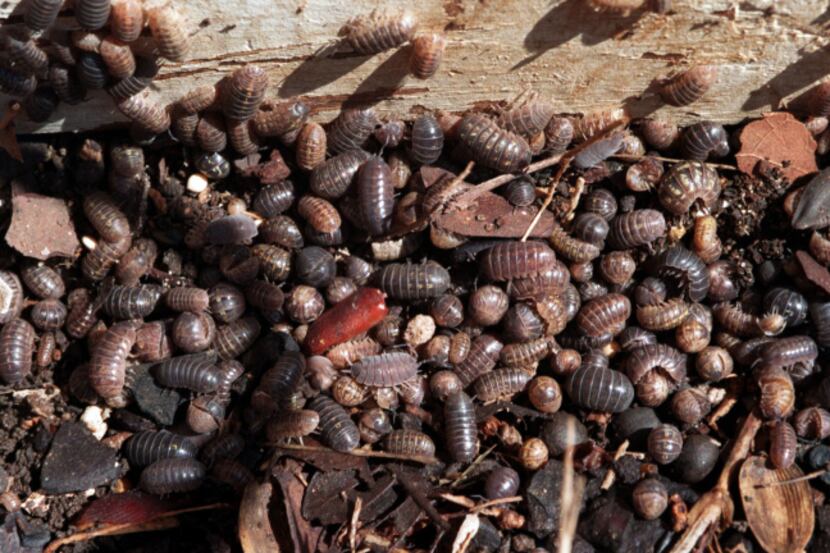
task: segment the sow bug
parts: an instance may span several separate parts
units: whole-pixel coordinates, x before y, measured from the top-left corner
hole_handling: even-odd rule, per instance
[[[222,105],[225,116],[233,120],[247,120],[254,116],[263,100],[268,83],[268,77],[265,71],[257,65],[248,64],[236,70],[230,75],[222,92]]]
[[[373,235],[380,235],[385,234],[390,230],[394,205],[394,188],[393,179],[390,168],[382,158],[375,156],[363,163],[359,170],[357,180],[357,191],[362,221],[368,231]]]
[[[164,386],[174,388],[184,388],[199,393],[209,393],[217,390],[219,383],[219,374],[216,367],[209,357],[201,354],[196,354],[176,357],[166,360],[154,367],[153,373],[157,381]]]
[[[501,352],[504,346],[500,341],[489,335],[481,335],[472,342],[469,352],[461,362],[456,365],[454,372],[459,378],[464,389],[482,375],[492,370],[499,358]]]
[[[701,98],[711,87],[716,81],[718,73],[717,65],[700,65],[684,71],[661,86],[659,93],[665,102],[673,106],[684,106],[693,103]]]
[[[816,343],[810,336],[790,336],[775,340],[761,347],[757,363],[761,369],[769,367],[782,368],[788,371],[796,382],[804,379],[812,373],[814,363],[818,355],[818,347]]]
[[[795,461],[797,449],[797,439],[795,431],[791,425],[784,421],[776,421],[772,426],[770,433],[769,455],[773,465],[779,469],[788,469]]]
[[[696,204],[707,210],[711,209],[714,205],[721,193],[720,178],[715,169],[706,164],[698,162],[688,162],[675,165],[664,177],[658,188],[658,199],[663,207],[674,215],[682,215],[688,212],[691,207]]]
[[[118,320],[135,319],[142,319],[152,313],[162,293],[161,286],[154,285],[125,286],[117,285],[112,287],[103,302],[104,311],[114,319]]]
[[[173,458],[158,461],[145,468],[141,474],[139,484],[140,488],[145,492],[158,495],[166,495],[172,493],[182,493],[199,489],[206,475],[206,467],[200,462],[191,458]]]
[[[351,108],[344,109],[336,119],[330,123],[327,132],[329,153],[338,154],[351,150],[360,149],[372,134],[378,123],[378,117],[372,107],[363,109]]]
[[[374,387],[392,387],[400,385],[416,376],[418,365],[416,358],[404,352],[394,352],[365,357],[351,366],[351,370],[353,377],[358,383]]]
[[[190,90],[179,99],[176,104],[184,113],[194,115],[212,108],[217,104],[219,96],[219,90],[217,85],[208,85],[195,88]]]
[[[530,163],[531,157],[530,148],[525,140],[521,137],[498,127],[496,123],[481,115],[471,114],[464,117],[459,126],[459,138],[475,161],[484,166],[505,173],[515,172],[524,168]]]
[[[418,300],[436,297],[444,293],[450,285],[451,279],[447,270],[434,262],[430,262],[423,264],[390,264],[383,267],[377,275],[377,286],[391,298],[405,300]]]
[[[522,369],[504,368],[506,369],[497,369],[483,374],[476,379],[473,386],[477,398],[484,402],[489,402],[510,397],[524,390],[531,377],[530,373]]]
[[[543,359],[553,352],[560,350],[554,339],[548,336],[525,342],[506,344],[500,353],[500,359],[503,364],[509,367],[523,367],[528,366]]]
[[[63,3],[63,0],[31,0],[24,14],[24,21],[26,26],[33,31],[42,31],[52,26],[56,19]]]
[[[417,22],[413,14],[406,12],[402,14],[381,14],[374,11],[367,16],[360,16],[350,19],[340,30],[338,34],[350,45],[355,52],[366,55],[373,55],[399,46],[412,38],[417,27]]]
[[[511,241],[498,244],[487,250],[480,259],[480,267],[486,277],[492,280],[506,280],[533,277],[543,273],[554,266],[556,259],[553,250],[542,242],[532,241],[525,242]]]
[[[498,124],[506,130],[529,139],[544,131],[555,111],[552,104],[548,102],[537,100],[530,100],[527,103],[504,112],[499,117]]]
[[[313,193],[319,196],[330,200],[342,197],[349,189],[359,169],[372,155],[362,150],[349,150],[320,163],[312,171],[309,183],[310,188]]]
[[[346,342],[366,331],[382,320],[388,313],[388,309],[385,303],[385,294],[379,289],[364,287],[325,312],[310,327],[305,337],[304,348],[312,355],[320,354],[333,346]]]
[[[335,369],[341,370],[346,368],[368,356],[380,354],[382,347],[378,342],[371,338],[365,338],[353,339],[334,346],[326,354],[326,358],[331,361]],[[308,341],[308,333],[306,338]]]
[[[107,330],[94,346],[90,359],[89,368],[90,383],[98,395],[105,399],[115,398],[121,394],[125,383],[126,359],[136,339],[136,325],[132,322],[122,322],[115,324]]]
[[[612,247],[620,249],[628,249],[648,244],[661,237],[665,236],[667,228],[665,219],[662,213],[656,210],[648,209],[639,209],[618,215],[610,222],[609,243]]]
[[[446,45],[446,39],[442,33],[428,33],[417,36],[412,41],[412,56],[410,64],[411,71],[416,78],[423,79],[428,79],[434,75],[438,70],[443,58]]]
[[[623,373],[599,366],[588,366],[579,369],[570,376],[566,382],[566,389],[573,402],[584,408],[598,411],[618,413],[627,409],[633,400],[634,396],[634,390],[630,381]]]
[[[31,371],[35,337],[35,329],[27,322],[19,318],[7,321],[0,332],[0,375],[5,383],[12,385],[19,384]]]
[[[74,5],[75,11],[75,18],[83,29],[90,30],[95,30],[100,29],[105,26],[109,18],[111,7],[111,0],[76,0]]]
[[[147,13],[150,30],[160,54],[164,57],[175,62],[181,62],[185,60],[189,49],[190,41],[187,31],[187,26],[184,17],[170,4],[165,4],[151,10]]]
[[[267,424],[266,429],[266,436],[269,442],[276,442],[288,438],[302,438],[309,435],[316,430],[319,425],[320,416],[316,411],[307,409],[296,411],[292,411],[281,413]]]
[[[622,294],[608,294],[608,295],[594,299],[582,306],[576,318],[576,323],[579,329],[586,335],[592,337],[599,337],[608,333],[615,335],[622,331],[631,312],[630,300]]]
[[[330,398],[320,395],[315,398],[308,404],[308,408],[318,412],[320,420],[319,429],[321,438],[324,443],[336,451],[347,452],[357,447],[360,439],[358,428],[343,408]]]
[[[444,431],[446,448],[453,460],[464,463],[469,463],[474,459],[478,451],[477,429],[473,402],[463,391],[447,396],[444,405]]]
[[[406,456],[433,457],[435,453],[435,446],[431,438],[425,434],[415,430],[404,429],[402,430],[395,430],[386,435],[383,439],[383,444],[384,450],[394,454]]]
[[[424,114],[417,118],[413,123],[411,134],[411,146],[409,154],[413,161],[423,164],[428,165],[435,163],[439,158],[443,148],[444,142],[444,135],[439,123],[431,114]]]
[[[297,165],[302,169],[306,171],[311,171],[324,162],[327,148],[327,136],[325,131],[321,125],[317,123],[311,122],[304,125],[301,129],[297,138],[296,149],[296,157]]]
[[[132,435],[124,444],[124,453],[132,466],[146,466],[162,459],[175,458],[194,458],[197,453],[197,448],[193,442],[186,437],[164,430],[159,431],[144,431]]]
[[[202,116],[197,124],[195,138],[200,148],[206,152],[212,153],[221,151],[225,149],[227,145],[227,132],[224,120],[220,114],[214,113],[207,113]]]

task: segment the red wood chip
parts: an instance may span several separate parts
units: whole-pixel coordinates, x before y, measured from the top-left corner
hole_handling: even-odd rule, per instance
[[[813,173],[818,170],[815,158],[816,142],[804,124],[796,120],[791,114],[782,112],[766,113],[762,119],[750,123],[744,127],[740,134],[741,149],[736,155],[738,168],[743,172],[751,175],[755,174],[758,164],[762,162],[778,168],[790,183],[802,176]]]
[[[72,222],[68,206],[64,200],[28,192],[19,183],[12,183],[12,205],[13,209],[11,224],[5,237],[9,245],[25,256],[43,260],[53,257],[73,257],[80,245]]]
[[[807,279],[830,295],[830,272],[825,267],[821,265],[808,253],[804,251],[797,251],[795,255]]]

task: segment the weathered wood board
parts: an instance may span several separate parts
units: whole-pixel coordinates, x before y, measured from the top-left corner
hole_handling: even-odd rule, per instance
[[[830,73],[830,54],[823,26],[830,18],[827,1],[809,0],[732,2],[707,0],[675,1],[673,14],[638,13],[625,17],[594,13],[580,0],[422,0],[418,3],[363,0],[190,0],[178,2],[189,18],[194,30],[191,60],[181,64],[167,64],[155,83],[162,100],[171,102],[191,87],[213,82],[244,63],[257,63],[269,70],[272,94],[284,97],[307,95],[322,120],[330,118],[344,102],[377,104],[379,111],[404,115],[421,106],[456,111],[466,110],[478,102],[508,99],[531,87],[552,100],[561,112],[574,113],[624,103],[638,116],[659,109],[683,121],[703,117],[731,123],[775,106]],[[369,57],[343,51],[329,58],[314,55],[336,38],[338,30],[350,17],[377,9],[384,11],[401,10],[412,3],[422,30],[447,30],[448,44],[444,63],[437,76],[423,82],[408,74],[409,48]],[[720,65],[720,82],[703,100],[685,109],[665,108],[648,89],[654,80],[695,62]],[[98,93],[82,106],[62,106],[50,122],[38,125],[20,121],[22,132],[77,131],[110,126],[123,121],[106,94]],[[0,22],[9,25],[21,24],[24,0],[0,0]],[[69,27],[75,22],[67,15],[58,24]]]

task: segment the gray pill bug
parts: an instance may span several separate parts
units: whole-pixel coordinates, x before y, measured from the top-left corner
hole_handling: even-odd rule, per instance
[[[257,236],[258,230],[256,222],[250,217],[244,214],[237,214],[223,217],[212,222],[208,225],[205,231],[206,240],[210,243],[216,245],[246,244],[250,244],[253,238]]]

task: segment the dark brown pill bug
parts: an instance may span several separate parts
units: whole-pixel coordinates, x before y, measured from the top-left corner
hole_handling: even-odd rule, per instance
[[[678,420],[688,426],[692,426],[700,423],[703,419],[711,410],[712,406],[707,396],[703,392],[693,388],[687,388],[677,392],[672,396],[671,403],[671,414]]]
[[[159,54],[163,57],[175,62],[184,62],[189,50],[190,40],[187,23],[181,13],[171,4],[165,4],[147,12],[147,16],[150,30],[157,47]]]
[[[174,388],[184,388],[199,393],[209,393],[215,391],[219,384],[219,373],[217,368],[210,358],[200,354],[173,357],[162,362],[153,368],[153,373],[157,382],[164,386]]]
[[[662,213],[656,210],[648,209],[638,209],[633,211],[617,215],[610,223],[609,243],[612,247],[620,249],[629,249],[648,244],[661,237],[665,236],[667,228],[665,219]]]
[[[788,416],[793,410],[795,399],[795,391],[791,377],[784,370],[772,367],[763,370],[757,377],[757,383],[760,395],[758,404],[761,414],[768,419],[778,419]]]
[[[557,222],[554,222],[550,240],[553,249],[560,255],[566,259],[578,263],[586,263],[591,261],[599,256],[601,252],[600,247],[596,245],[576,238],[567,233]]]
[[[435,453],[435,444],[429,436],[417,430],[404,429],[402,430],[394,430],[388,434],[383,439],[383,447],[385,451],[399,455],[406,456],[433,457]]]
[[[363,163],[358,172],[357,181],[357,192],[362,222],[370,233],[374,236],[387,233],[391,226],[394,204],[394,186],[392,174],[390,168],[382,158],[375,156]]]
[[[536,298],[548,294],[557,294],[566,289],[569,282],[570,273],[567,267],[559,261],[555,261],[552,267],[534,276],[509,280],[508,292],[513,298],[523,299]]]
[[[412,13],[407,12],[400,14],[382,14],[375,11],[368,15],[358,16],[351,19],[339,30],[338,34],[359,54],[368,55],[376,54],[399,46],[411,39],[417,27],[417,21]]]
[[[662,424],[650,430],[647,443],[648,452],[652,459],[659,464],[664,465],[674,462],[681,453],[683,446],[683,438],[681,433],[675,426],[667,424]]]
[[[664,484],[655,478],[646,478],[636,484],[632,492],[632,503],[635,511],[638,515],[647,520],[656,520],[663,514],[668,506],[669,500],[668,493]]]
[[[653,259],[654,271],[661,276],[672,279],[685,290],[691,300],[697,302],[705,298],[709,289],[709,278],[706,266],[697,255],[682,246],[673,246]]]
[[[317,165],[312,172],[309,183],[311,191],[318,196],[331,200],[342,197],[349,189],[362,164],[371,157],[369,153],[362,150],[348,150]]]
[[[444,403],[444,428],[445,446],[451,457],[455,462],[470,463],[478,453],[479,446],[477,436],[477,428],[475,416],[475,410],[472,400],[463,392],[458,392],[447,397]]]
[[[477,324],[483,326],[491,326],[497,324],[502,318],[506,312],[509,306],[509,299],[507,295],[501,288],[491,285],[487,285],[479,288],[472,293],[468,301],[468,312],[473,321]]]
[[[663,344],[645,346],[631,352],[627,361],[626,367],[627,375],[636,388],[637,392],[637,397],[643,405],[654,407],[663,403],[671,392],[685,379],[687,371],[686,356],[671,347]]]
[[[195,138],[200,148],[206,152],[220,152],[226,148],[228,135],[224,119],[220,114],[212,113],[205,113],[200,119],[197,125]]]
[[[509,173],[518,171],[529,165],[531,158],[530,147],[522,137],[502,129],[493,121],[481,115],[475,114],[469,114],[463,118],[459,126],[459,137],[462,144],[466,147],[474,161],[488,168],[504,173]]]
[[[431,165],[437,161],[443,149],[444,141],[444,135],[439,123],[431,114],[424,114],[419,117],[413,122],[411,134],[411,146],[409,152],[410,158],[414,161],[426,165]]]
[[[810,440],[822,440],[830,436],[830,412],[820,407],[808,407],[797,412],[793,419],[793,426],[798,436]]]
[[[120,322],[110,327],[97,342],[92,350],[89,366],[90,383],[98,395],[105,399],[117,398],[121,393],[125,383],[126,360],[136,340],[136,325],[132,322]]]
[[[630,253],[626,252],[610,252],[601,258],[599,269],[600,274],[605,281],[613,285],[622,286],[630,281],[637,267],[636,261]]]
[[[144,93],[140,93],[125,99],[117,103],[118,110],[142,128],[153,134],[159,134],[165,132],[170,126],[171,120],[168,111],[154,99]]]
[[[1,270],[0,273],[0,324],[6,323],[19,315],[22,309],[23,301],[23,288],[20,280],[16,274],[10,271]]]
[[[315,246],[310,246],[303,249],[296,255],[294,263],[295,267],[295,275],[300,282],[307,285],[315,287],[325,287],[331,282],[336,273],[336,262],[331,253],[321,247]]]
[[[327,147],[327,136],[323,127],[317,123],[311,122],[305,124],[301,129],[296,141],[296,157],[297,165],[302,169],[306,171],[312,171],[319,165],[325,162]]]
[[[230,459],[218,459],[213,466],[210,472],[210,478],[215,481],[233,488],[236,492],[241,494],[249,483],[255,478],[252,472],[243,464],[237,461]]]
[[[598,337],[608,333],[615,335],[622,331],[631,312],[631,305],[629,300],[626,296],[619,294],[609,294],[590,301],[583,305],[576,317],[576,323],[578,327],[587,337]]]
[[[109,81],[108,69],[100,55],[92,53],[83,52],[79,55],[79,59],[76,68],[78,77],[81,83],[88,89],[104,89],[107,85]]]
[[[237,287],[227,283],[219,283],[214,286],[208,291],[209,297],[209,308],[212,315],[218,322],[225,323],[229,323],[240,318],[245,311],[246,305],[245,297],[242,291]]]
[[[32,75],[26,75],[4,67],[0,67],[0,91],[13,96],[23,98],[34,92],[37,87],[37,78]],[[52,82],[53,86],[58,85],[56,91],[60,96],[60,91],[69,90],[68,83],[61,87],[61,83],[57,78]],[[55,77],[64,77],[69,81],[69,74],[67,69],[66,73]]]
[[[102,192],[94,192],[85,197],[83,203],[83,210],[86,217],[103,239],[109,241],[115,241],[120,240],[130,235],[131,231],[127,217],[117,206],[110,196]]]
[[[508,131],[527,138],[535,136],[544,131],[555,111],[553,105],[548,102],[536,99],[532,99],[524,104],[506,111],[499,116],[497,123],[503,128]]]
[[[217,328],[214,340],[214,345],[220,358],[225,359],[233,359],[249,349],[258,337],[261,331],[261,327],[257,320],[251,317],[246,317],[232,321],[227,325]]]
[[[270,184],[260,189],[254,199],[252,206],[253,210],[264,217],[271,218],[278,216],[290,208],[293,204],[295,199],[294,188],[293,184],[286,180]]]
[[[304,356],[298,352],[288,351],[281,355],[274,365],[265,372],[261,379],[259,388],[267,394],[273,401],[278,402],[285,400],[297,389],[301,382],[306,368],[306,361]]]
[[[268,83],[267,73],[257,65],[248,64],[231,73],[222,91],[222,104],[224,116],[232,120],[247,120],[254,116],[263,100]]]
[[[196,312],[207,311],[210,306],[210,296],[207,290],[193,287],[179,287],[168,290],[165,294],[165,302],[168,307],[176,311],[187,311]]]
[[[567,150],[574,137],[574,129],[572,121],[568,117],[553,116],[545,127],[544,132],[546,140],[546,148],[553,153],[561,153]]]
[[[550,354],[559,350],[559,346],[552,337],[545,336],[531,341],[506,344],[500,353],[500,359],[502,363],[508,367],[523,367],[528,366],[545,358]]]
[[[617,340],[623,350],[629,352],[644,346],[657,343],[657,338],[655,334],[636,326],[629,325],[618,335]]]
[[[629,379],[621,372],[597,366],[590,366],[579,369],[566,380],[566,391],[574,403],[584,408],[597,411],[619,413],[628,408],[634,398],[634,389]]]
[[[271,313],[279,311],[282,307],[284,302],[284,295],[281,289],[272,283],[260,280],[255,280],[248,285],[245,290],[246,298],[249,304],[265,313]]]
[[[283,248],[268,244],[257,244],[251,248],[251,253],[255,256],[260,259],[260,265],[262,273],[267,279],[273,282],[281,282],[287,279],[291,269],[291,254]]]
[[[34,40],[30,39],[26,40],[20,40],[11,35],[6,35],[0,38],[0,44],[2,44],[12,66],[23,72],[34,74],[42,75],[48,66],[49,60],[46,52],[39,47]]]
[[[545,323],[535,309],[525,303],[516,303],[508,309],[502,322],[502,327],[505,334],[505,338],[509,341],[523,342],[536,339],[542,336],[545,331]]]
[[[154,240],[141,238],[135,241],[129,250],[120,260],[115,271],[115,276],[118,283],[126,285],[134,286],[138,284],[140,279],[149,273],[155,263],[158,252],[158,248]]]
[[[533,182],[526,178],[519,178],[509,183],[505,189],[504,196],[511,204],[517,207],[524,207],[532,205],[536,199],[536,189]]]
[[[195,444],[185,436],[175,434],[166,430],[154,431],[137,432],[125,441],[123,451],[132,466],[146,466],[163,459],[178,458],[195,458],[198,450]]]
[[[331,348],[326,354],[326,358],[332,363],[334,369],[342,370],[357,362],[363,358],[372,355],[380,354],[381,350],[381,345],[372,338],[363,338],[346,341]]]
[[[185,114],[197,114],[215,107],[218,101],[219,95],[219,89],[217,85],[208,85],[195,88],[190,90],[179,99],[176,104]]]
[[[233,150],[242,155],[251,155],[256,153],[262,145],[260,139],[254,132],[251,127],[249,120],[229,120],[226,127],[227,131],[228,139]]]
[[[102,306],[105,312],[115,320],[143,319],[153,312],[162,293],[161,287],[157,285],[149,285],[127,286],[115,285],[107,295]]]
[[[361,149],[372,134],[378,123],[378,118],[373,108],[360,109],[356,108],[348,108],[343,110],[337,118],[329,124],[327,131],[329,153],[334,155],[353,150]]]
[[[728,135],[722,125],[708,121],[704,121],[690,125],[684,131],[681,138],[681,150],[687,159],[698,161],[704,161],[711,156],[718,157],[723,157],[729,153]]]
[[[187,353],[196,353],[206,350],[214,342],[216,327],[213,318],[207,313],[203,311],[197,312],[184,311],[174,321],[171,331],[171,335],[174,343],[178,348]]]
[[[95,30],[103,28],[106,24],[109,18],[111,7],[111,0],[76,0],[74,6],[75,18],[83,29],[90,30]]]
[[[436,73],[442,61],[446,44],[446,39],[444,35],[440,33],[428,33],[417,36],[412,41],[412,55],[410,63],[410,70],[415,77],[421,79],[428,79]]]
[[[344,300],[353,294],[358,290],[358,286],[352,279],[344,277],[335,277],[327,287],[325,294],[327,302],[332,305],[336,304]]]
[[[328,397],[321,395],[309,401],[308,408],[317,412],[320,418],[319,429],[321,441],[336,451],[347,452],[359,446],[360,437],[359,430],[344,408]]]
[[[56,330],[64,325],[67,315],[67,308],[60,300],[54,299],[46,299],[38,302],[33,306],[30,314],[30,318],[33,325],[39,329],[44,330]]]
[[[471,384],[482,375],[491,371],[498,361],[503,345],[500,341],[489,335],[481,335],[474,340],[471,345],[468,353],[463,360],[455,366],[454,371],[459,378],[464,389]]]
[[[416,376],[418,365],[416,358],[404,352],[393,352],[365,357],[351,366],[351,373],[356,382],[367,386],[378,387],[392,387],[400,385]]]
[[[461,324],[464,316],[464,306],[462,301],[456,296],[452,294],[444,294],[435,298],[431,304],[430,309],[430,314],[433,318],[438,326],[453,328]]]
[[[674,106],[685,106],[693,103],[701,98],[711,87],[716,81],[718,74],[717,66],[711,65],[700,65],[687,70],[674,77],[660,88],[659,94],[667,104]]]
[[[291,291],[286,300],[285,307],[286,314],[293,320],[301,324],[307,324],[315,320],[322,314],[325,309],[325,302],[323,297],[317,289],[311,286],[303,285],[298,285]]]
[[[491,500],[500,499],[515,496],[518,492],[521,481],[519,474],[513,468],[502,466],[498,466],[489,473],[485,482],[485,496]]]
[[[6,384],[11,385],[19,384],[31,371],[35,342],[35,330],[29,323],[22,319],[12,319],[5,324],[0,332],[0,376]]]
[[[131,75],[118,81],[107,89],[108,92],[117,102],[138,94],[148,88],[153,82],[161,67],[161,61],[155,56],[146,57],[142,56],[137,56],[135,70]]]
[[[98,309],[97,304],[93,303],[88,290],[81,288],[73,290],[69,297],[69,312],[67,316],[66,327],[67,333],[72,337],[78,339],[83,338],[98,321],[96,313]]]
[[[497,369],[483,374],[476,379],[474,383],[474,389],[476,397],[483,402],[489,402],[496,401],[500,399],[507,399],[523,391],[530,380],[531,374],[522,369],[505,368],[503,369]]]
[[[228,402],[214,394],[208,394],[206,395],[200,395],[191,400],[188,406],[186,414],[186,422],[189,429],[197,434],[207,434],[215,432],[219,429],[226,417],[227,408]]]
[[[688,315],[688,306],[684,300],[680,298],[672,298],[666,301],[651,305],[638,306],[636,310],[636,317],[639,324],[647,330],[656,331],[663,331],[672,329],[681,325],[686,319]]]
[[[406,124],[400,120],[391,120],[378,123],[373,132],[374,139],[384,148],[395,148],[402,142],[406,128]]]
[[[603,188],[597,188],[591,190],[584,198],[582,207],[588,212],[595,213],[599,215],[608,221],[612,220],[617,213],[618,209],[618,203],[613,193]]]
[[[765,295],[763,301],[764,309],[768,312],[773,312],[781,315],[785,318],[787,326],[792,327],[798,326],[806,319],[809,309],[809,305],[805,297],[798,292],[786,288],[776,287],[768,291]]]
[[[237,214],[223,217],[213,221],[206,226],[205,233],[205,237],[208,243],[216,245],[249,244],[258,233],[258,229],[254,220],[249,216],[245,214]]]
[[[123,79],[129,77],[135,72],[136,66],[136,60],[129,46],[115,38],[107,36],[102,42],[100,48],[100,54],[111,76],[117,79]]]
[[[323,233],[331,233],[336,231],[340,228],[342,221],[339,213],[336,207],[326,200],[315,196],[306,195],[301,197],[297,205],[297,212],[303,218],[318,232]]]
[[[790,424],[784,421],[776,421],[771,428],[769,437],[770,441],[769,448],[769,454],[770,460],[775,467],[779,469],[788,469],[795,461],[797,449],[797,439],[795,430]]]
[[[304,409],[297,411],[293,411],[283,412],[271,420],[266,426],[266,436],[269,442],[276,442],[288,438],[302,438],[310,434],[316,430],[319,424],[320,417],[316,411],[308,409]]]
[[[309,105],[300,100],[292,100],[277,102],[265,100],[260,107],[253,120],[253,127],[256,134],[262,137],[279,137],[284,143],[302,127],[310,110]]]
[[[623,146],[624,134],[620,132],[617,132],[598,140],[594,143],[580,150],[573,159],[573,165],[580,169],[587,169],[597,165],[609,157],[619,152]]]
[[[698,353],[695,362],[696,371],[699,377],[706,381],[715,382],[719,381],[733,373],[734,362],[732,357],[726,349],[716,346],[708,346]]]
[[[708,210],[714,206],[721,192],[720,178],[716,170],[707,164],[696,162],[687,162],[674,165],[664,177],[658,188],[658,199],[663,207],[674,215],[684,215],[694,204],[702,208]]]
[[[26,26],[33,31],[42,31],[52,26],[56,19],[63,3],[62,0],[30,0],[24,14],[24,21]]]
[[[197,490],[202,484],[206,475],[206,467],[200,462],[191,458],[174,458],[160,460],[150,465],[143,470],[140,477],[139,486],[145,492],[157,495],[167,495],[173,493],[182,493]]]
[[[553,266],[556,260],[553,250],[544,243],[536,241],[521,242],[517,241],[510,241],[495,245],[484,253],[480,260],[480,267],[485,276],[492,280],[509,280],[519,278],[532,277],[540,274]]]
[[[445,292],[452,282],[449,273],[446,269],[434,262],[428,262],[423,264],[390,264],[383,267],[377,274],[377,286],[391,298],[403,300],[418,300],[427,299],[439,296]]]
[[[816,340],[819,345],[823,347],[830,346],[830,302],[823,303],[815,302],[810,305],[810,316],[816,328]]]
[[[602,247],[610,229],[607,221],[597,213],[587,212],[578,215],[574,220],[571,227],[571,231],[574,236],[580,240],[587,242],[599,247]]]
[[[144,25],[144,17],[142,3],[140,0],[121,0],[112,2],[111,11],[111,23],[110,28],[114,37],[126,43],[135,41],[140,35]]]

